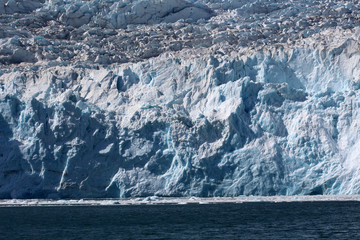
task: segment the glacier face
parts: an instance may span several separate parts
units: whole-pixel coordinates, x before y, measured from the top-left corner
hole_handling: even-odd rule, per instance
[[[360,12],[356,1],[240,1],[236,0],[188,1],[177,0],[157,1],[130,1],[100,0],[96,1],[56,0],[40,1],[0,0],[0,180],[0,198],[61,198],[163,196],[228,196],[251,195],[340,194],[356,194],[360,192],[359,126],[360,62],[358,17]]]

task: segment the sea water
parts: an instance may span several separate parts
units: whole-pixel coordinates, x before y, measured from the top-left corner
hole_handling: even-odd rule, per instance
[[[93,206],[62,206],[40,207],[0,207],[0,239],[84,239],[88,240],[117,239],[306,239],[312,238],[341,239],[360,239],[360,202],[348,202],[293,202],[271,203],[267,202],[212,204],[159,205]]]

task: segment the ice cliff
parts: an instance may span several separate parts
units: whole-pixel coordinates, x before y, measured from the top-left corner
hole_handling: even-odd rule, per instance
[[[197,0],[97,0],[93,1],[65,0],[0,0],[0,198],[59,198],[165,196],[228,196],[251,195],[340,194],[359,194],[360,190],[360,7],[358,1],[322,0],[273,1],[269,0]]]

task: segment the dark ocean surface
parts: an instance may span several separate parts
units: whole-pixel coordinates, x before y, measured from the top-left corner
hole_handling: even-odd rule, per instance
[[[88,240],[119,239],[322,239],[360,239],[360,202],[311,202],[267,203],[244,203],[238,204],[232,203],[199,205],[201,204],[172,205],[85,206],[31,207],[6,207],[0,208],[0,239],[35,239],[39,240],[60,239],[84,239]]]

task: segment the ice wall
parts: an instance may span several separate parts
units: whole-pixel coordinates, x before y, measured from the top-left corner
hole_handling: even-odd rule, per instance
[[[39,13],[51,8],[64,29],[86,30],[86,39],[70,37],[62,41],[40,33],[50,31],[51,20],[38,28],[36,37],[31,27],[26,28],[28,36],[10,31],[10,10],[24,15],[17,22],[29,16],[20,6],[26,2],[16,1],[19,10],[9,9],[10,0],[1,14],[5,31],[1,40],[2,52],[0,76],[0,198],[59,198],[165,196],[227,196],[252,195],[339,194],[358,194],[360,190],[359,131],[359,32],[356,26],[324,26],[321,19],[305,28],[297,14],[310,14],[305,5],[314,3],[306,1],[290,6],[268,1],[191,1],[154,1],[151,6],[145,1],[86,1],[81,5],[76,1],[34,1],[33,11]],[[149,54],[121,60],[107,54],[104,47],[110,46],[106,36],[97,44],[94,24],[98,18],[110,24],[112,15],[105,11],[126,12],[125,25],[106,25],[103,33],[113,27],[113,35],[124,45],[130,35],[137,37]],[[246,35],[245,26],[236,21],[245,18],[268,29],[276,29],[267,21],[288,14],[293,24],[281,30],[284,19],[276,26],[290,39],[283,42],[273,34]],[[162,48],[166,42],[146,43],[143,35],[137,35],[140,30],[152,37],[162,35],[151,31],[169,29],[175,33],[179,29],[178,48]],[[356,14],[357,6],[333,6],[329,2],[325,9],[336,9],[330,15],[339,19]],[[87,49],[85,42],[94,45],[96,59],[81,54]],[[112,47],[121,55],[133,53],[131,42],[121,52],[117,45]],[[213,35],[209,45],[201,45],[205,29]],[[190,19],[187,10],[198,12],[202,19]],[[147,8],[157,9],[159,5],[164,13],[153,13],[149,10],[133,16]],[[314,8],[321,7],[326,1],[320,1]],[[303,34],[310,29],[315,31],[309,35]],[[152,48],[162,50],[153,55]],[[92,4],[102,7],[95,11]]]

